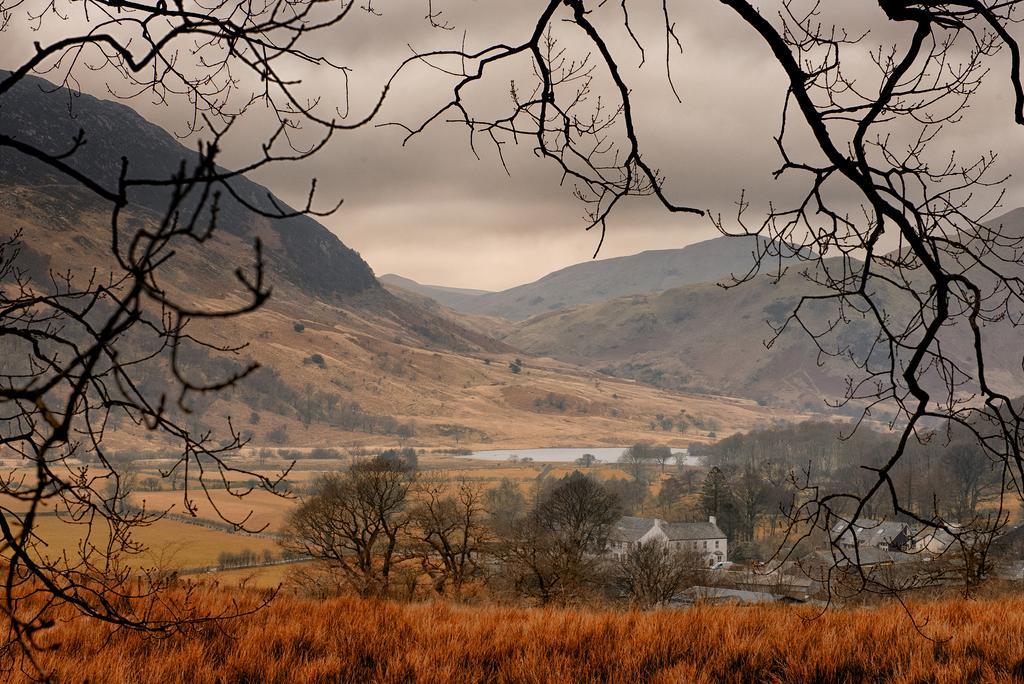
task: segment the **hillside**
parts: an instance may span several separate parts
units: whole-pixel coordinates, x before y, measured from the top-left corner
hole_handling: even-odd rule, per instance
[[[495,446],[622,445],[650,437],[656,416],[688,413],[700,424],[730,431],[768,424],[776,416],[746,400],[686,396],[615,379],[559,361],[531,358],[453,320],[435,305],[397,297],[379,285],[367,263],[328,230],[308,217],[271,222],[228,200],[217,219],[223,229],[202,247],[183,243],[162,270],[162,285],[171,295],[205,305],[241,301],[232,267],[248,262],[253,237],[261,237],[269,263],[274,295],[262,309],[232,321],[192,321],[191,333],[211,343],[230,346],[247,343],[236,355],[218,354],[193,344],[180,350],[179,358],[193,378],[213,381],[241,363],[256,362],[261,368],[235,389],[216,395],[192,395],[186,419],[198,430],[224,427],[228,417],[256,446],[379,445],[401,442],[426,446]],[[40,283],[47,283],[49,269],[109,272],[116,268],[110,253],[109,214],[88,193],[57,174],[7,153],[0,161],[0,233],[23,232],[22,266]],[[97,180],[109,180],[122,154],[140,157],[131,167],[141,175],[173,168],[193,153],[122,105],[84,96],[75,101],[75,120],[69,124],[66,90],[47,94],[35,82],[24,84],[0,117],[0,134],[16,135],[60,150],[81,126],[88,142],[74,157],[76,165]],[[162,198],[143,194],[129,208],[121,223],[138,229],[158,219]],[[167,389],[167,377],[159,361],[136,370],[138,382],[156,397]],[[107,437],[126,446],[155,449],[151,433],[132,433],[124,420]],[[686,434],[658,435],[677,444],[707,440],[711,427],[697,428]],[[243,179],[236,188],[256,202],[271,196],[268,190]],[[521,355],[522,371],[510,371],[509,363]]]
[[[534,282],[499,292],[439,301],[462,313],[503,317],[510,320],[519,321],[538,315],[633,294],[654,293],[685,285],[729,279],[730,275],[745,276],[755,263],[755,255],[764,251],[765,243],[759,238],[723,238],[700,242],[680,249],[648,251],[633,255],[585,262],[556,271]],[[783,248],[784,257],[793,257]]]
[[[0,133],[57,155],[70,151],[80,130],[85,134],[80,150],[65,159],[67,164],[106,188],[116,187],[122,156],[128,159],[126,178],[172,178],[182,163],[193,167],[198,156],[161,128],[145,120],[126,105],[82,94],[74,97],[38,78],[26,78],[4,96],[0,117]],[[312,218],[301,216],[270,222],[245,207],[234,196],[223,193],[218,208],[217,222],[223,232],[248,239],[258,235],[275,246],[267,255],[276,275],[310,292],[324,296],[358,293],[380,287],[368,264]],[[55,204],[47,208],[61,216],[71,209],[93,206],[94,198],[79,192],[71,199],[63,195],[71,180],[44,163],[6,148],[0,148],[0,185],[31,188],[52,198]],[[250,205],[270,212],[274,203],[288,208],[269,191],[245,178],[232,180],[232,191]],[[140,188],[130,191],[131,206],[136,212],[152,211],[156,217],[167,207],[170,192],[167,188]],[[185,202],[185,210],[194,210],[195,202]]]
[[[446,307],[457,310],[470,306],[472,301],[483,295],[494,294],[489,291],[483,290],[447,287],[421,284],[411,279],[394,274],[385,274],[377,278],[381,284],[390,289],[398,289],[427,297]]]
[[[818,367],[815,349],[802,335],[788,333],[769,350],[764,345],[772,331],[766,320],[780,320],[804,291],[804,283],[789,277],[776,284],[766,275],[736,289],[725,289],[711,283],[675,288],[656,294],[625,297],[535,317],[524,322],[504,340],[531,353],[549,355],[568,361],[599,368],[608,373],[674,389],[729,393],[768,402],[779,401],[819,407],[822,398],[842,390],[844,367]]]
[[[520,323],[515,331],[502,337],[509,344],[535,354],[549,355],[563,360],[600,369],[612,374],[682,391],[703,391],[747,397],[764,404],[780,404],[821,411],[825,399],[841,398],[847,375],[861,373],[847,358],[823,357],[807,333],[794,326],[767,347],[774,333],[772,325],[781,323],[803,295],[821,292],[795,267],[777,282],[765,275],[731,289],[708,283],[675,288],[660,293],[619,298],[535,317]],[[1024,385],[1019,372],[1018,331],[1006,322],[986,326],[989,379],[1006,388],[1013,395],[1024,393]],[[850,321],[839,326],[821,342],[827,350],[848,349],[861,361],[872,347],[876,328],[847,310]],[[942,330],[943,348],[969,372],[972,340],[960,326]],[[806,311],[809,327],[824,332],[839,315],[830,304]],[[903,300],[883,291],[879,294],[892,321],[908,321],[912,313]],[[840,269],[838,261],[826,259],[825,268]]]

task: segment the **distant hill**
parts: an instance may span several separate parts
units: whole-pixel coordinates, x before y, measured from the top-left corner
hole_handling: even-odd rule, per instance
[[[457,288],[422,284],[411,279],[395,274],[386,274],[378,277],[379,281],[388,288],[396,288],[424,296],[429,298],[444,306],[457,310],[471,305],[471,302],[482,295],[494,294],[490,291],[484,290]]]
[[[778,282],[765,275],[731,289],[710,283],[682,286],[654,294],[622,297],[537,316],[518,323],[514,331],[500,336],[506,343],[526,351],[604,370],[608,373],[682,391],[706,391],[750,398],[764,404],[797,406],[808,410],[821,409],[824,399],[841,398],[848,373],[858,377],[861,373],[848,358],[824,357],[805,332],[794,326],[766,348],[774,333],[771,325],[781,323],[803,295],[819,292],[805,273],[812,265],[791,268]],[[1024,393],[1024,380],[1020,373],[1020,331],[1005,321],[985,325],[988,379],[1012,395]],[[885,351],[874,347],[875,326],[846,309],[847,322],[840,324],[822,342],[827,350],[844,350],[859,360]],[[942,330],[943,351],[957,360],[964,371],[973,372],[973,341],[963,326],[953,326]],[[879,288],[877,294],[891,320],[889,324],[898,329],[914,312],[902,298]],[[827,330],[840,316],[831,304],[806,311],[810,329]],[[1009,235],[1024,235],[1024,211],[1016,210],[994,221]],[[824,263],[831,272],[841,272],[840,261],[831,258]]]
[[[270,221],[227,198],[218,215],[219,231],[201,248],[184,239],[161,272],[161,285],[172,297],[202,306],[242,300],[232,273],[235,265],[247,265],[253,237],[262,238],[273,293],[268,304],[253,313],[228,321],[193,320],[190,333],[223,348],[246,344],[237,355],[219,354],[193,344],[179,350],[178,359],[194,381],[210,381],[249,361],[261,367],[238,386],[222,393],[191,395],[188,414],[179,417],[198,431],[224,426],[227,417],[256,446],[375,446],[402,443],[417,446],[532,446],[625,445],[648,438],[656,417],[686,412],[695,421],[690,432],[659,435],[663,441],[682,446],[691,441],[708,441],[712,423],[727,431],[765,425],[777,416],[744,400],[686,396],[616,379],[556,360],[535,359],[453,319],[432,302],[398,297],[379,285],[368,264],[327,229],[308,217]],[[71,159],[75,166],[101,182],[112,182],[122,155],[130,157],[132,175],[154,176],[167,173],[195,154],[124,105],[84,96],[74,99],[74,119],[68,113],[69,94],[35,78],[19,85],[0,110],[0,133],[35,143],[53,152],[66,151],[81,127],[87,144]],[[22,232],[21,266],[45,289],[50,270],[103,274],[117,269],[110,251],[109,209],[72,180],[10,150],[0,152],[0,237]],[[142,192],[124,212],[123,224],[132,231],[158,220],[167,197],[158,192]],[[160,360],[132,368],[145,392],[158,397],[169,385]],[[123,422],[109,425],[108,437],[145,451],[161,447]],[[240,178],[233,187],[257,207],[273,200],[270,190]],[[508,365],[519,356],[516,373]]]
[[[776,284],[767,276],[761,276],[734,289],[725,289],[711,282],[674,288],[660,293],[622,297],[534,317],[521,323],[504,341],[533,354],[545,355],[601,369],[608,373],[678,390],[716,392],[756,399],[764,403],[788,403],[820,408],[822,399],[842,391],[844,373],[850,368],[840,362],[819,368],[813,343],[798,333],[788,333],[768,351],[764,342],[772,332],[767,320],[781,321],[807,287],[801,278],[784,278]]]
[[[537,315],[634,294],[654,293],[685,285],[729,279],[731,275],[746,275],[755,263],[755,254],[764,249],[765,242],[760,238],[722,237],[701,242],[679,249],[648,251],[633,255],[585,262],[556,271],[536,281],[499,292],[464,298],[448,303],[451,308],[464,313],[502,317],[514,321],[520,321]],[[784,248],[783,262],[789,261],[793,254]]]

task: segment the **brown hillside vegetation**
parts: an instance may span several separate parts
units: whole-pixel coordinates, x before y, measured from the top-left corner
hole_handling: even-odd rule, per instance
[[[652,438],[650,424],[657,416],[687,412],[697,425],[673,436],[676,446],[710,439],[700,423],[717,424],[722,435],[769,424],[780,415],[750,401],[706,395],[684,395],[614,378],[558,361],[530,357],[456,323],[434,311],[400,299],[377,287],[345,296],[321,297],[278,277],[270,301],[258,311],[229,321],[193,321],[191,331],[208,343],[224,346],[244,345],[237,354],[217,353],[193,344],[180,352],[190,377],[208,382],[225,376],[229,369],[256,362],[261,368],[234,388],[218,395],[191,396],[189,420],[199,432],[211,428],[226,431],[227,416],[257,446],[374,446],[394,444],[399,438],[416,446],[478,446],[497,447],[621,445]],[[0,206],[0,219],[23,230],[34,278],[45,283],[52,264],[69,263],[78,274],[116,270],[105,249],[108,229],[102,216],[83,210],[55,219],[50,210],[54,198],[39,189],[13,188]],[[183,246],[178,256],[188,267],[169,273],[162,285],[167,291],[205,307],[244,300],[220,265],[233,262],[250,248],[244,239],[226,233],[200,251]],[[161,445],[143,442],[153,434],[133,435],[125,421],[109,434],[112,447],[156,451]],[[155,396],[166,388],[166,379],[154,371],[156,362],[135,371],[143,385]],[[260,226],[269,252],[279,247],[279,237]],[[508,365],[517,357],[524,359],[523,371],[513,374]],[[562,409],[547,407],[549,397]],[[127,350],[138,341],[125,339]]]
[[[812,620],[813,610],[788,607],[708,607],[650,612],[628,612],[456,606],[444,603],[405,604],[348,598],[317,602],[283,596],[255,616],[228,624],[199,627],[198,632],[154,640],[122,632],[108,642],[105,631],[82,619],[60,624],[51,634],[62,646],[41,656],[41,664],[61,681],[120,682],[647,682],[971,682],[1018,681],[1024,678],[1024,599],[938,602],[910,606],[916,618],[927,620],[925,638],[915,631],[906,612],[898,606],[834,610]],[[210,587],[199,597],[211,613],[234,602],[256,605],[261,597],[255,592],[230,593]]]
[[[821,336],[816,342],[835,356],[822,356],[810,335],[794,322],[775,340],[775,330],[785,321],[803,296],[824,293],[803,274],[821,279],[822,267],[791,268],[779,281],[767,273],[734,288],[724,288],[713,282],[678,287],[657,293],[628,296],[535,316],[518,324],[513,332],[499,335],[503,341],[530,354],[554,358],[679,391],[702,391],[756,399],[774,406],[784,405],[813,409],[844,396],[847,376],[862,377],[862,372],[848,359],[851,354],[860,364],[871,353],[880,358],[874,347],[878,327],[856,314],[826,335],[840,315],[833,303],[808,304],[802,313],[807,329]],[[1024,392],[1019,376],[1020,363],[1015,354],[1019,332],[1003,322],[986,326],[989,375],[1016,393]],[[958,330],[947,332],[943,348],[966,369],[972,369],[973,339]],[[878,295],[892,320],[907,321],[916,313],[887,289]],[[832,272],[840,271],[844,262],[835,259],[824,262]]]

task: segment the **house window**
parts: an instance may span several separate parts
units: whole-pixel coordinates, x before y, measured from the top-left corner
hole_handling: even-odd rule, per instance
[[[721,541],[717,540],[715,542],[715,549],[720,548],[720,542]]]
[[[704,540],[703,543],[703,548],[706,549],[708,548],[708,544],[707,540]]]

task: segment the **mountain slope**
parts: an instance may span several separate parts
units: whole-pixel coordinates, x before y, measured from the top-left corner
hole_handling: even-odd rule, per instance
[[[765,242],[759,238],[728,238],[722,237],[694,244],[680,249],[649,251],[633,255],[580,263],[552,273],[536,281],[500,292],[482,295],[449,304],[453,309],[465,313],[498,316],[517,321],[541,314],[628,295],[659,292],[684,285],[730,279],[730,275],[744,276],[755,263],[755,254],[764,252]],[[784,250],[784,262],[793,257]]]
[[[519,323],[515,330],[501,339],[530,353],[545,355],[680,391],[705,391],[752,398],[763,404],[784,404],[810,410],[822,409],[824,399],[842,398],[847,376],[864,376],[850,359],[882,361],[880,348],[874,347],[877,327],[847,308],[842,314],[831,304],[820,303],[803,311],[808,328],[822,333],[821,345],[830,352],[842,352],[837,356],[823,355],[807,333],[794,324],[775,340],[773,326],[781,324],[803,296],[824,293],[804,272],[809,267],[791,269],[777,282],[765,275],[731,289],[708,283],[674,288],[660,293],[619,298],[535,317]],[[1012,395],[1024,394],[1024,380],[1020,373],[1019,330],[1005,321],[986,325],[987,378]],[[945,327],[941,334],[943,350],[964,372],[973,373],[973,340],[964,325]],[[880,288],[875,294],[895,330],[912,320],[917,309],[894,292]],[[843,268],[837,259],[824,261],[824,267],[838,274]]]
[[[482,295],[493,294],[490,291],[429,285],[425,285],[396,274],[386,274],[378,277],[379,282],[390,289],[398,289],[417,294],[427,297],[446,307],[457,310],[470,305],[473,301]]]
[[[170,179],[184,162],[190,170],[197,162],[198,154],[182,145],[167,132],[142,118],[126,105],[86,95],[75,96],[36,77],[23,80],[4,96],[0,110],[0,134],[33,145],[52,155],[66,153],[81,130],[85,136],[79,149],[64,161],[105,188],[115,188],[120,174],[122,157],[128,159],[126,178]],[[352,294],[379,287],[371,269],[358,255],[312,218],[301,216],[270,222],[253,212],[228,193],[221,194],[216,224],[225,232],[248,238],[265,231],[278,248],[268,252],[270,263],[279,276],[320,295]],[[32,187],[60,198],[60,189],[73,184],[72,180],[40,161],[6,148],[0,148],[0,184]],[[275,204],[288,208],[266,189],[241,176],[229,182],[233,191],[249,205],[272,212]],[[168,205],[170,190],[159,188],[134,188],[129,195],[134,210],[148,209],[159,217]],[[195,210],[195,201],[185,203],[186,210]]]
[[[751,402],[727,398],[686,396],[614,379],[558,361],[531,358],[446,317],[434,307],[396,297],[379,285],[368,265],[325,228],[308,217],[271,222],[227,199],[217,220],[222,229],[206,244],[176,244],[173,259],[161,267],[161,285],[172,297],[202,306],[243,301],[232,272],[236,265],[247,266],[253,238],[262,238],[274,295],[256,312],[228,321],[193,321],[189,331],[200,339],[229,348],[248,343],[236,354],[220,354],[188,343],[179,352],[179,362],[194,382],[223,378],[234,367],[256,361],[261,368],[235,388],[219,394],[189,395],[189,413],[180,416],[197,430],[224,429],[228,420],[257,446],[384,445],[398,441],[419,446],[495,446],[622,445],[648,438],[656,417],[684,412],[695,420],[693,431],[659,436],[677,445],[706,440],[711,429],[738,430],[766,424],[774,417]],[[24,245],[20,264],[40,283],[46,284],[49,270],[104,273],[117,270],[110,249],[110,210],[73,181],[6,150],[0,160],[0,235],[21,232]],[[194,156],[165,133],[122,105],[84,96],[75,105],[75,119],[69,123],[66,91],[44,93],[38,81],[24,84],[0,109],[0,133],[39,143],[52,151],[62,150],[81,126],[88,142],[73,159],[78,168],[99,181],[109,183],[122,155],[131,156],[135,173],[157,175]],[[158,221],[165,196],[141,193],[126,210],[121,222],[133,231]],[[137,382],[155,398],[168,390],[165,358],[137,368]],[[154,449],[153,434],[135,431],[122,419],[107,435],[137,449]],[[269,190],[240,178],[235,189],[256,203],[270,197]],[[516,373],[508,365],[519,355],[525,360]]]
[[[724,289],[712,283],[685,286],[654,294],[625,297],[535,317],[524,322],[504,340],[527,351],[601,369],[605,372],[679,390],[718,392],[770,402],[798,403],[820,408],[821,398],[841,391],[847,366],[820,368],[812,344],[796,333],[787,333],[768,350],[764,342],[773,333],[766,320],[780,321],[806,289],[797,279],[785,278],[777,284],[763,276],[734,289]]]

